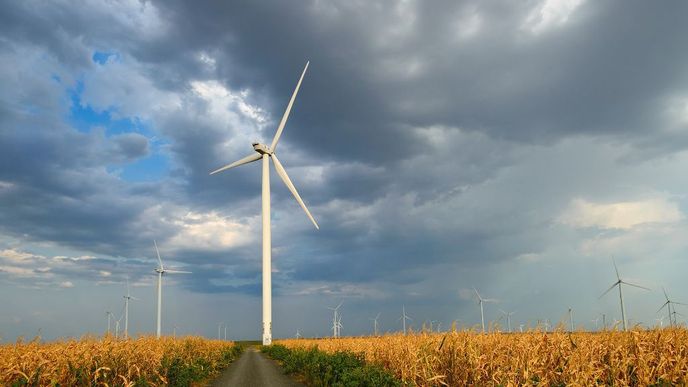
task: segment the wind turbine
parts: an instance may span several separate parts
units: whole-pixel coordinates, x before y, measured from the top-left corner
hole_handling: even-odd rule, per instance
[[[263,335],[263,345],[270,345],[272,341],[271,286],[271,240],[270,217],[270,198],[269,165],[272,158],[278,174],[317,229],[319,226],[302,200],[275,153],[278,142],[288,118],[293,104],[309,64],[307,62],[280,122],[275,135],[270,146],[259,143],[252,143],[253,149],[257,152],[209,173],[210,175],[235,167],[262,159],[262,259],[263,325],[262,329]]]
[[[655,321],[659,323],[661,329],[662,327],[663,329],[663,323],[665,316],[663,316],[659,318],[655,318]]]
[[[614,288],[617,285],[619,290],[621,313],[622,317],[623,330],[626,331],[627,329],[627,322],[625,312],[625,310],[622,293],[622,284],[631,286],[639,288],[646,290],[650,290],[650,289],[639,285],[633,284],[623,280],[620,278],[617,266],[614,260],[612,258],[617,278],[617,281],[607,290],[598,298],[601,298]]]
[[[510,333],[512,332],[511,327],[511,315],[515,314],[515,312],[507,312],[503,310],[499,309],[502,314],[506,317],[507,321],[508,328],[508,332]]]
[[[218,340],[221,340],[221,327],[223,326],[224,322],[220,322],[219,324],[218,322]]]
[[[127,293],[124,297],[125,301],[125,314],[124,312],[125,319],[124,336],[126,340],[128,337],[128,331],[129,309],[129,301],[132,300],[140,300],[130,295],[129,282],[127,277],[126,283],[127,285]]]
[[[483,303],[486,302],[496,302],[496,300],[494,299],[483,299],[478,292],[476,288],[473,288],[476,295],[477,296],[479,305],[480,305],[481,317],[482,328],[482,332],[485,333],[485,327],[484,312]]]
[[[403,324],[403,332],[405,336],[406,334],[406,321],[407,319],[411,321],[413,321],[413,319],[406,315],[405,311],[405,307],[406,306],[402,305],[402,316],[397,321],[402,320]]]
[[[573,316],[573,312],[571,307],[569,307],[568,310],[569,317],[570,323],[570,332],[572,332],[575,330],[574,325]]]
[[[371,318],[370,320],[374,322],[374,335],[377,336],[378,336],[378,318],[380,317],[380,313],[379,312],[375,318]]]
[[[106,311],[107,320],[108,322],[107,330],[107,334],[109,337],[111,330],[111,322],[112,314],[110,311]]]
[[[295,339],[300,339],[301,337],[300,331],[301,330],[297,329],[295,337],[297,338]]]
[[[600,321],[599,317],[594,319],[593,319],[590,321],[595,323],[595,331],[598,331],[599,319]]]
[[[674,317],[674,321],[672,323],[672,304],[683,305],[688,305],[688,304],[677,302],[670,300],[664,287],[662,289],[666,299],[666,302],[658,309],[657,313],[658,313],[666,306],[668,310],[669,320],[670,326],[672,326],[676,325],[675,315]],[[675,307],[673,309],[675,312]]]
[[[328,307],[326,308],[333,311],[333,323],[332,327],[333,333],[333,337],[335,338],[339,337],[340,319],[338,319],[338,309],[342,306],[343,302],[344,301],[340,302],[338,306],[334,308]]]
[[[337,317],[337,321],[336,325],[337,331],[337,336],[338,338],[341,337],[341,329],[343,326],[341,322],[341,320],[342,316],[340,312]]]
[[[192,273],[188,271],[170,270],[164,268],[158,248],[156,241],[154,239],[154,244],[156,252],[159,265],[155,270],[156,273],[158,273],[157,288],[157,314],[156,337],[160,339],[161,333],[161,314],[162,292],[162,279],[163,275],[167,273],[180,274],[188,274]]]

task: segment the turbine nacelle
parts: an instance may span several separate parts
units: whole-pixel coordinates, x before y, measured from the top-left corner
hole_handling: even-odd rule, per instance
[[[274,152],[267,145],[260,143],[252,143],[252,145],[255,151],[261,154],[263,154],[272,155]]]

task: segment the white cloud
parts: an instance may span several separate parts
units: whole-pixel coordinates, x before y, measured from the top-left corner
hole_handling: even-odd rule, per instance
[[[21,251],[14,249],[6,249],[1,251],[0,252],[0,257],[4,260],[16,263],[25,263],[33,260],[34,256],[33,254]]]
[[[676,204],[660,198],[641,201],[608,203],[595,203],[580,199],[574,199],[558,220],[559,222],[576,228],[622,229],[627,230],[636,226],[651,223],[666,223],[677,222],[683,219],[683,215]]]
[[[64,288],[70,288],[74,287],[74,284],[70,281],[64,281],[59,283],[59,287]]]
[[[231,91],[216,80],[208,81],[191,81],[192,90],[199,96],[210,103],[209,113],[224,122],[232,122],[236,120],[235,113],[238,109],[245,117],[252,119],[255,123],[260,124],[267,122],[268,118],[267,114],[259,107],[246,102],[246,97],[250,94],[246,89],[238,93]]]
[[[174,226],[178,232],[166,242],[166,248],[192,248],[196,249],[200,246],[204,246],[210,250],[218,250],[245,245],[251,242],[254,233],[250,232],[250,226],[243,224],[231,219],[222,216],[216,212],[202,213],[190,211],[170,218],[164,218],[162,221]]]
[[[575,11],[586,1],[584,0],[545,0],[530,12],[524,23],[523,28],[535,34],[539,34],[548,29],[564,25]]]

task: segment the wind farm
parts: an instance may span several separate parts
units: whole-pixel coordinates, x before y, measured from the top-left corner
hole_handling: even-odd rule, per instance
[[[595,2],[586,0],[476,1],[305,2],[137,1],[38,2],[29,0],[0,4],[0,362],[0,386],[278,386],[282,385],[441,386],[601,385],[658,386],[688,385],[688,179],[688,104],[687,3]]]

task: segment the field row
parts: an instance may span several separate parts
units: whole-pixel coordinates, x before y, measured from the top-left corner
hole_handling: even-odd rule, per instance
[[[7,386],[58,386],[95,386],[174,385],[187,386],[194,380],[202,379],[227,366],[238,355],[239,350],[232,342],[191,337],[177,339],[146,337],[128,340],[116,340],[111,337],[101,339],[91,338],[44,343],[32,342],[21,342],[0,346],[0,385]]]
[[[610,331],[597,333],[579,332],[533,332],[513,334],[482,334],[470,331],[455,331],[444,334],[434,333],[399,334],[371,337],[328,339],[300,339],[280,340],[279,344],[292,348],[307,348],[315,346],[325,352],[349,351],[364,354],[366,361],[382,366],[403,380],[420,386],[499,385],[509,386],[524,385],[565,385],[570,386],[611,385],[685,385],[688,381],[688,331],[684,327],[658,330]]]

